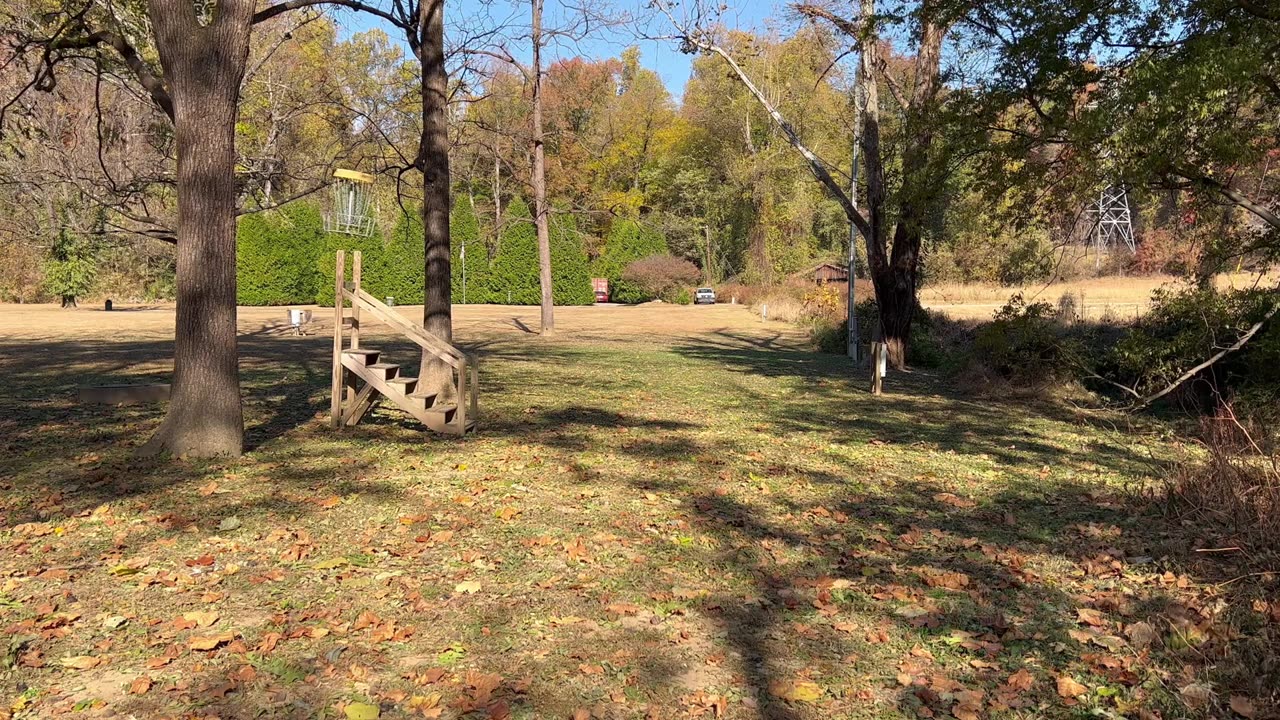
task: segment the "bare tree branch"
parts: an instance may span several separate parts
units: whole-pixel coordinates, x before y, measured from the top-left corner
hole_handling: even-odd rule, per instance
[[[1142,409],[1159,399],[1169,394],[1188,380],[1194,377],[1202,371],[1212,366],[1226,356],[1243,348],[1280,310],[1280,299],[1277,299],[1268,312],[1231,345],[1219,351],[1209,358],[1186,371],[1166,387],[1159,391],[1146,396],[1133,406],[1132,410]],[[1276,287],[1275,291],[1280,294],[1280,287]]]

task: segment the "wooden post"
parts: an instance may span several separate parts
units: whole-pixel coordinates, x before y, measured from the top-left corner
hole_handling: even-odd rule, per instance
[[[352,278],[355,291],[352,297],[352,328],[351,349],[360,349],[360,309],[356,298],[361,287],[362,269],[362,252],[356,249],[353,253],[353,261]]]
[[[333,344],[331,394],[331,425],[335,428],[340,427],[342,420],[343,367],[342,362],[343,286],[345,279],[345,251],[340,250],[336,252],[335,269],[334,329]]]
[[[467,393],[468,373],[468,364],[464,358],[457,368],[458,382],[458,391],[456,415],[458,424],[460,430],[459,435],[464,435],[467,423],[468,399]]]
[[[883,379],[887,369],[887,345],[883,342],[877,341],[872,343],[871,348],[871,393],[877,396],[882,395],[883,387]]]
[[[470,397],[471,405],[471,416],[472,422],[478,422],[479,418],[478,413],[478,395],[479,391],[478,374],[478,361],[473,359],[469,364],[471,375]]]

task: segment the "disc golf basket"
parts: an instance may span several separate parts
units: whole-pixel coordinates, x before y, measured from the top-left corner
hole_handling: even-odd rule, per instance
[[[337,169],[334,173],[334,181],[332,188],[331,211],[325,215],[325,231],[364,237],[372,235],[374,218],[372,199],[372,188],[375,178],[371,175],[353,170]]]

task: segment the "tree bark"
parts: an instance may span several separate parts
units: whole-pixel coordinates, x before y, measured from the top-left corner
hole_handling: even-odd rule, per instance
[[[542,114],[542,68],[541,61],[543,0],[532,0],[532,69],[532,184],[534,195],[534,212],[539,258],[539,276],[541,295],[541,334],[548,335],[554,333],[554,315],[548,209],[546,198],[545,153]]]
[[[175,456],[239,455],[243,444],[243,418],[239,386],[236,323],[236,205],[234,137],[240,87],[248,56],[253,0],[221,0],[212,23],[202,26],[190,0],[149,0],[148,9],[173,105],[177,156],[178,217],[176,290],[177,296],[173,381],[168,412],[156,434],[139,451],[144,454],[169,453]]]
[[[903,150],[897,221],[891,249],[886,246],[884,214],[884,170],[880,147],[880,116],[875,73],[880,66],[878,33],[869,31],[862,35],[861,47],[863,55],[860,77],[865,102],[863,144],[867,174],[869,223],[872,236],[867,238],[868,264],[879,307],[881,336],[886,345],[889,363],[897,370],[905,369],[911,327],[917,303],[916,288],[923,231],[927,212],[937,188],[930,166],[934,129],[932,114],[939,89],[941,45],[946,29],[933,18],[932,8],[927,2],[921,9],[922,17],[919,46],[915,62],[914,87],[905,110],[906,142]],[[863,19],[875,17],[874,0],[861,0]]]
[[[423,0],[420,9],[419,24],[423,128],[419,158],[423,181],[423,216],[425,259],[425,275],[423,328],[447,342],[452,342],[450,232],[449,228],[450,192],[449,143],[447,133],[447,73],[444,57],[444,0]],[[443,398],[451,395],[453,379],[450,366],[423,350],[418,383]]]

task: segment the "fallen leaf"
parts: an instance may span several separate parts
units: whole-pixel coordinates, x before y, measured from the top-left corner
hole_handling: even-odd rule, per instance
[[[342,500],[340,496],[331,496],[319,502],[320,507],[323,509],[331,509],[341,504]]]
[[[1028,690],[1035,682],[1034,676],[1025,668],[1021,668],[1007,678],[1006,685],[1012,689],[1023,691]]]
[[[933,495],[933,500],[960,508],[971,508],[977,506],[975,501],[960,497],[952,493],[943,492]]]
[[[344,709],[344,713],[348,720],[375,720],[380,717],[380,710],[378,706],[368,703],[357,702],[348,704]]]
[[[473,594],[481,589],[481,584],[476,581],[464,581],[455,586],[455,593],[468,594]]]
[[[128,622],[127,618],[118,615],[116,616],[111,616],[103,620],[103,627],[106,629],[113,630],[118,629],[123,626]]]
[[[979,720],[984,707],[984,693],[980,691],[966,690],[955,693],[956,703],[952,711],[957,720]]]
[[[1107,622],[1105,616],[1100,612],[1096,610],[1087,608],[1078,608],[1077,613],[1078,621],[1093,626],[1103,626]]]
[[[209,636],[194,636],[189,639],[189,647],[194,650],[211,650],[224,643],[233,641],[235,636],[232,632],[225,632]]]
[[[195,623],[195,627],[204,628],[209,627],[217,622],[219,618],[219,614],[214,611],[191,611],[183,614],[183,619]]]
[[[1065,698],[1074,698],[1088,693],[1089,691],[1087,687],[1077,682],[1073,679],[1067,676],[1061,676],[1057,678],[1057,691],[1059,696]]]
[[[101,663],[101,658],[93,656],[75,656],[71,657],[66,657],[59,659],[59,664],[64,667],[82,670],[94,668]]]
[[[823,689],[818,685],[810,681],[775,681],[769,684],[769,692],[776,697],[793,702],[814,703],[823,696]]]
[[[1151,645],[1158,639],[1159,635],[1153,626],[1145,622],[1139,622],[1131,625],[1126,629],[1126,633],[1135,649],[1141,650]]]
[[[230,531],[239,528],[242,524],[238,517],[230,516],[222,520],[217,527],[219,531]]]
[[[135,695],[141,695],[147,693],[151,687],[153,682],[151,677],[145,675],[141,675],[134,679],[130,685],[129,692]]]
[[[1191,683],[1179,689],[1179,693],[1185,703],[1190,707],[1194,709],[1200,709],[1206,707],[1212,698],[1213,694],[1212,689],[1209,685],[1202,683]]]
[[[1229,704],[1232,711],[1245,718],[1251,719],[1256,717],[1257,711],[1253,702],[1244,696],[1234,695],[1230,697]]]

